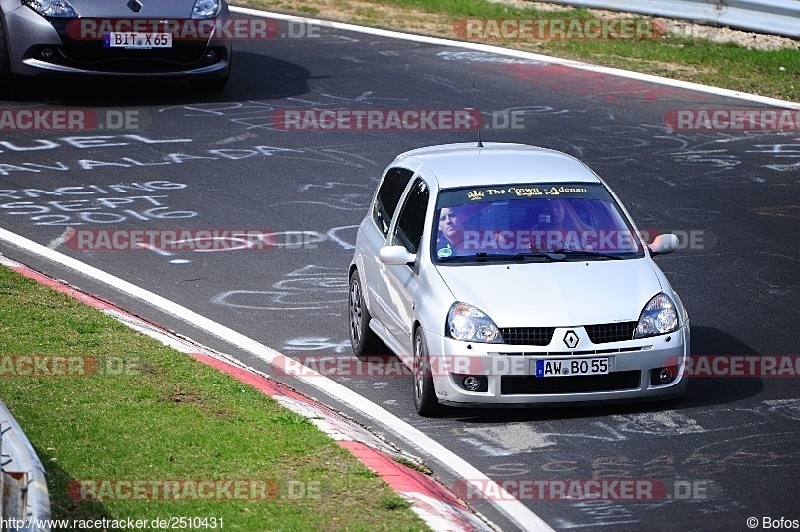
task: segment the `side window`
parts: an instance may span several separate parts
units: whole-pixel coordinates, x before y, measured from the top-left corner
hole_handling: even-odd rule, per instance
[[[412,186],[407,196],[405,203],[399,216],[395,234],[392,243],[403,246],[411,253],[417,254],[425,225],[425,219],[429,197],[429,191],[427,185],[419,178]]]
[[[390,223],[394,214],[399,200],[408,183],[413,175],[413,171],[403,168],[392,168],[387,171],[377,195],[373,208],[373,219],[385,237],[388,232]]]

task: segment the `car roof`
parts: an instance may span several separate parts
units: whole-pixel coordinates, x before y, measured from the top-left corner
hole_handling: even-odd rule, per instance
[[[435,176],[441,189],[471,186],[500,185],[514,183],[565,183],[569,182],[592,183],[601,183],[600,179],[592,171],[576,158],[555,150],[521,144],[503,143],[486,143],[481,147],[473,142],[433,146],[416,149],[400,154],[396,159],[413,168],[421,165]]]

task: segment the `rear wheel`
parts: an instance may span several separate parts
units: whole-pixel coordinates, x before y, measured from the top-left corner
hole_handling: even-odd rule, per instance
[[[414,400],[415,408],[418,414],[425,417],[434,417],[443,414],[443,406],[439,404],[435,391],[433,380],[429,354],[424,334],[422,328],[418,327],[415,332],[414,337],[414,359],[413,363],[414,385]]]
[[[355,355],[361,357],[372,355],[379,355],[383,345],[381,341],[374,332],[370,329],[369,324],[371,316],[365,302],[364,294],[360,281],[358,271],[354,270],[350,277],[349,284],[349,328],[351,345]]]
[[[10,66],[10,60],[7,37],[4,21],[0,16],[0,99],[10,99],[17,95],[19,87],[19,76],[12,73]]]

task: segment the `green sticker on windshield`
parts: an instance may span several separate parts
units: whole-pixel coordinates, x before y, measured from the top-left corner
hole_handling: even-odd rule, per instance
[[[445,247],[438,250],[437,254],[439,258],[448,258],[452,256],[453,250],[449,247]]]

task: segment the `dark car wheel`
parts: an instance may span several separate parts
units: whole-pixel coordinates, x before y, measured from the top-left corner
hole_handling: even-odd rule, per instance
[[[18,91],[19,77],[11,72],[10,63],[10,59],[8,49],[8,44],[4,22],[0,16],[0,99],[9,99],[15,97]]]
[[[349,286],[349,331],[352,348],[356,356],[361,357],[372,355],[380,355],[384,344],[370,328],[369,324],[371,317],[366,305],[362,288],[357,270],[354,270],[350,277]]]
[[[414,400],[415,408],[418,414],[425,417],[434,417],[442,414],[444,409],[439,403],[435,393],[429,354],[426,342],[422,328],[418,327],[415,332],[414,337],[414,365],[413,369],[414,379]]]
[[[222,92],[225,88],[229,80],[233,59],[233,54],[231,53],[228,58],[228,69],[223,77],[213,78],[202,78],[190,81],[191,83],[198,92],[203,93],[210,94]]]
[[[227,74],[225,77],[217,78],[210,78],[194,80],[192,84],[197,91],[203,93],[215,93],[222,92],[225,88],[228,82],[229,77]]]

